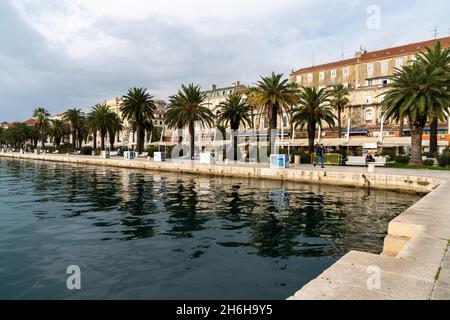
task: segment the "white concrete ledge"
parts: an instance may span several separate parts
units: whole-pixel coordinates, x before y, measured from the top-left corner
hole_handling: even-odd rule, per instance
[[[256,165],[202,165],[191,162],[168,162],[158,163],[146,160],[101,159],[97,157],[81,156],[47,155],[0,153],[0,157],[20,159],[39,160],[91,165],[96,165],[181,173],[199,174],[243,178],[266,179],[358,187],[423,193],[427,195],[403,213],[390,222],[388,232],[382,255],[351,251],[317,278],[313,280],[288,300],[345,299],[411,299],[450,298],[450,281],[446,283],[442,281],[436,284],[446,256],[450,234],[450,174],[437,172],[408,175],[408,171],[397,170],[395,173],[379,170],[379,173],[369,174],[359,169],[341,172],[335,169],[328,171],[292,169],[278,170]],[[368,271],[368,266],[376,266],[380,269],[381,280],[379,289],[370,290],[366,284],[371,275]],[[444,268],[450,268],[450,264]]]

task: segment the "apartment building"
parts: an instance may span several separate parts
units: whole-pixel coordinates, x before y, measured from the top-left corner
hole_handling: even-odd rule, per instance
[[[291,74],[291,80],[303,86],[312,86],[320,88],[331,88],[338,84],[343,84],[350,89],[350,104],[344,111],[342,117],[343,126],[346,127],[350,118],[351,130],[351,135],[375,136],[380,134],[381,118],[381,105],[383,95],[389,87],[390,79],[396,69],[414,61],[416,54],[434,45],[436,41],[440,41],[443,47],[450,47],[450,36],[439,39],[420,42],[374,51],[359,50],[353,58],[300,69]],[[399,125],[391,122],[384,122],[384,136],[400,136]],[[449,130],[449,123],[441,123],[439,128],[440,139],[450,141]],[[326,130],[323,136],[336,136],[337,132]],[[406,124],[404,134],[408,136],[409,128]]]

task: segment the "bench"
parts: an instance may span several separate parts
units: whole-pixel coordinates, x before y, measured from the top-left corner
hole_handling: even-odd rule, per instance
[[[346,165],[349,166],[365,166],[367,165],[366,161],[366,157],[362,156],[349,156],[347,162],[346,160]],[[368,163],[371,164],[375,166],[385,166],[387,161],[388,160],[384,157],[374,157],[375,161],[376,162],[372,162]]]

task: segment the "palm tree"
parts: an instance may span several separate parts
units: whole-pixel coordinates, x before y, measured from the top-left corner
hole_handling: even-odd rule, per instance
[[[146,135],[149,131],[151,133],[155,127],[153,123],[153,120],[149,118],[143,120],[141,127],[141,138],[144,144]],[[133,134],[137,134],[137,123],[133,119],[129,121],[129,126]]]
[[[274,137],[272,137],[272,130],[277,130],[277,116],[282,115],[287,112],[289,108],[297,104],[298,100],[298,96],[297,94],[298,90],[297,86],[290,83],[288,79],[282,80],[283,74],[278,74],[272,73],[272,75],[268,77],[261,77],[261,80],[257,82],[256,86],[253,90],[249,92],[248,103],[259,110],[260,114],[266,114],[269,120],[269,144],[271,153],[275,153],[275,144]]]
[[[27,130],[27,140],[29,140],[32,144],[35,149],[37,148],[38,142],[41,136],[41,134],[39,128],[36,126],[28,126],[26,132]]]
[[[141,88],[133,88],[128,90],[127,94],[123,96],[123,104],[120,108],[122,115],[123,119],[127,119],[129,121],[133,120],[136,124],[137,140],[137,151],[139,154],[143,152],[144,143],[142,134],[144,122],[150,120],[154,120],[154,113],[156,110],[156,106],[152,96],[147,91],[147,89]]]
[[[430,68],[431,70],[438,69],[447,74],[450,72],[450,48],[443,49],[440,42],[438,40],[433,48],[427,48],[426,51],[421,53],[417,55],[417,60],[426,68]],[[436,154],[438,151],[438,141],[437,137],[438,125],[438,118],[434,117],[431,121],[430,126],[430,152]]]
[[[207,95],[203,93],[198,85],[190,84],[187,86],[183,85],[176,95],[169,97],[169,102],[165,118],[166,125],[170,128],[188,127],[190,136],[190,143],[191,159],[194,160],[195,147],[194,143],[195,139],[195,122],[198,121],[203,125],[213,126],[214,122],[214,115],[206,105]]]
[[[382,102],[382,112],[388,118],[398,121],[403,118],[407,117],[411,126],[411,164],[422,164],[422,139],[424,128],[428,120],[435,118],[443,121],[449,112],[450,100],[450,92],[448,89],[449,82],[448,75],[439,69],[426,67],[421,61],[406,66],[401,69],[397,69],[392,77],[392,85],[386,94]]]
[[[95,116],[96,115],[91,112],[87,114],[86,121],[86,125],[88,129],[89,132],[92,133],[93,139],[93,149],[97,149],[97,135],[99,130],[97,120],[96,122]]]
[[[111,110],[109,106],[105,103],[106,104],[96,104],[88,115],[88,120],[89,126],[91,130],[98,131],[100,135],[101,145],[101,150],[105,150],[105,140],[107,135],[112,133],[113,139],[115,139],[115,135],[118,128],[122,129],[122,122],[116,113]],[[114,140],[112,140],[113,142],[114,145]]]
[[[65,121],[56,119],[51,121],[51,124],[49,130],[49,134],[53,141],[57,149],[58,148],[59,150],[61,142],[70,135],[70,129],[66,122]]]
[[[118,116],[118,114],[113,112],[113,114],[111,117],[110,122],[108,128],[108,133],[109,137],[110,147],[111,151],[114,148],[115,140],[117,134],[124,129],[123,123],[122,119]]]
[[[338,84],[333,88],[332,93],[331,106],[335,109],[337,113],[338,132],[338,137],[342,139],[342,127],[341,114],[344,109],[349,103],[349,90],[342,84]]]
[[[76,150],[77,132],[79,128],[80,123],[83,116],[83,114],[80,109],[73,108],[68,110],[64,113],[63,119],[69,123],[72,137],[72,142],[74,150]]]
[[[296,129],[299,125],[302,130],[306,125],[308,134],[309,146],[309,151],[311,155],[314,152],[315,136],[317,124],[321,127],[323,122],[327,123],[330,127],[334,127],[335,121],[335,117],[330,106],[330,99],[331,93],[324,88],[320,89],[313,87],[302,87],[299,94],[299,104],[292,111],[292,116],[291,120],[294,124]]]
[[[82,147],[83,141],[86,143],[89,138],[90,131],[89,130],[87,119],[84,113],[83,112],[81,116],[79,119],[77,131],[76,136],[77,136],[78,144],[78,148],[81,149]]]
[[[33,114],[32,116],[37,119],[37,121],[36,126],[39,128],[40,134],[42,141],[42,149],[46,148],[45,147],[45,142],[46,138],[45,135],[45,131],[48,125],[48,118],[50,115],[48,111],[44,108],[40,107],[34,109]]]
[[[244,125],[252,126],[251,109],[243,98],[241,94],[231,94],[225,101],[219,104],[217,112],[217,123],[220,125],[230,126],[233,132],[233,140],[234,160],[237,160],[238,137],[237,132],[241,124]]]

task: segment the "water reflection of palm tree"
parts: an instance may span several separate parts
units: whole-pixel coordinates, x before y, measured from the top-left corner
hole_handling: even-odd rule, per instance
[[[154,203],[153,181],[146,181],[144,175],[131,173],[129,176],[129,182],[128,189],[123,191],[128,193],[128,200],[123,202],[119,209],[122,213],[121,224],[127,228],[120,231],[126,236],[125,240],[132,240],[145,238],[149,238],[155,236],[155,229],[156,223],[152,216],[155,212],[156,207]]]
[[[172,225],[172,229],[168,231],[168,234],[178,238],[193,237],[193,232],[196,232],[204,230],[204,223],[208,221],[208,217],[201,214],[197,209],[199,202],[195,180],[191,179],[189,182],[181,181],[180,180],[176,191],[171,194],[168,194],[165,205],[169,215],[168,223]]]

